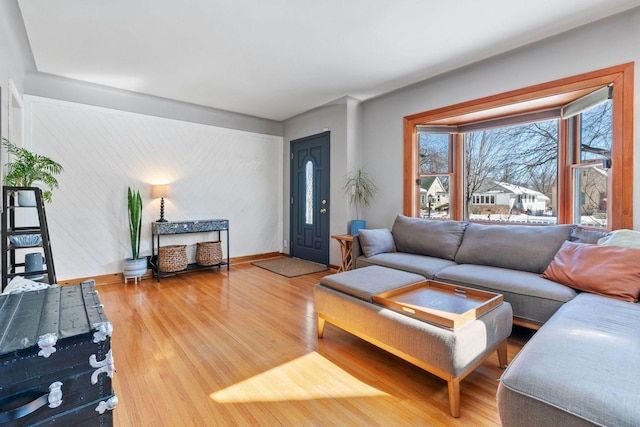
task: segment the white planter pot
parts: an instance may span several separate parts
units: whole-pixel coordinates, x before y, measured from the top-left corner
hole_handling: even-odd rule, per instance
[[[142,277],[147,271],[147,261],[146,257],[136,259],[124,259],[124,265],[123,274],[126,284],[128,279],[132,277],[137,285],[137,279]]]
[[[22,191],[18,191],[18,205],[22,207],[34,207],[36,206],[36,202],[35,191],[23,190]]]

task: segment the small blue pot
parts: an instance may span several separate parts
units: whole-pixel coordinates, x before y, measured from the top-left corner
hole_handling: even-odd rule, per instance
[[[366,221],[364,220],[352,220],[350,224],[350,234],[354,236],[358,234],[358,230],[362,229],[366,229]]]

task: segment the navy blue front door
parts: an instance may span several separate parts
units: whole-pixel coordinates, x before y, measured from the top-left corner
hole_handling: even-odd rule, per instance
[[[290,252],[291,256],[326,265],[329,263],[329,223],[330,205],[329,196],[330,174],[330,131],[319,134],[291,141],[291,205]]]

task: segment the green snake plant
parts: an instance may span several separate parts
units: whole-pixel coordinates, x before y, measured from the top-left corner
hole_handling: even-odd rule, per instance
[[[129,224],[132,254],[132,259],[136,260],[139,258],[142,217],[142,200],[139,191],[133,191],[129,186],[128,191],[128,202]]]

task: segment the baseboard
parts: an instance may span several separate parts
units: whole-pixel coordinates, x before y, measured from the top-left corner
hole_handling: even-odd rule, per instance
[[[248,256],[242,257],[232,258],[232,264],[247,263],[270,258],[274,258],[284,256],[289,256],[281,252],[270,252],[272,253],[267,253]]]
[[[57,282],[59,285],[63,285],[76,284],[88,280],[94,280],[96,285],[105,285],[119,283],[124,283],[124,277],[122,273],[115,273],[111,274],[79,278],[64,280],[60,280]],[[141,278],[140,280],[149,279],[152,277],[150,269]],[[133,279],[129,279],[129,282],[133,282]]]
[[[76,284],[88,280],[94,280],[97,285],[105,285],[119,283],[124,283],[124,278],[122,272],[111,274],[63,280],[59,280],[57,284],[61,285]],[[267,253],[240,257],[231,258],[230,262],[232,266],[236,264],[248,263],[267,258],[273,258],[281,256],[287,256],[289,255],[278,252]],[[142,276],[141,280],[152,278],[151,270],[148,270],[146,274]]]

